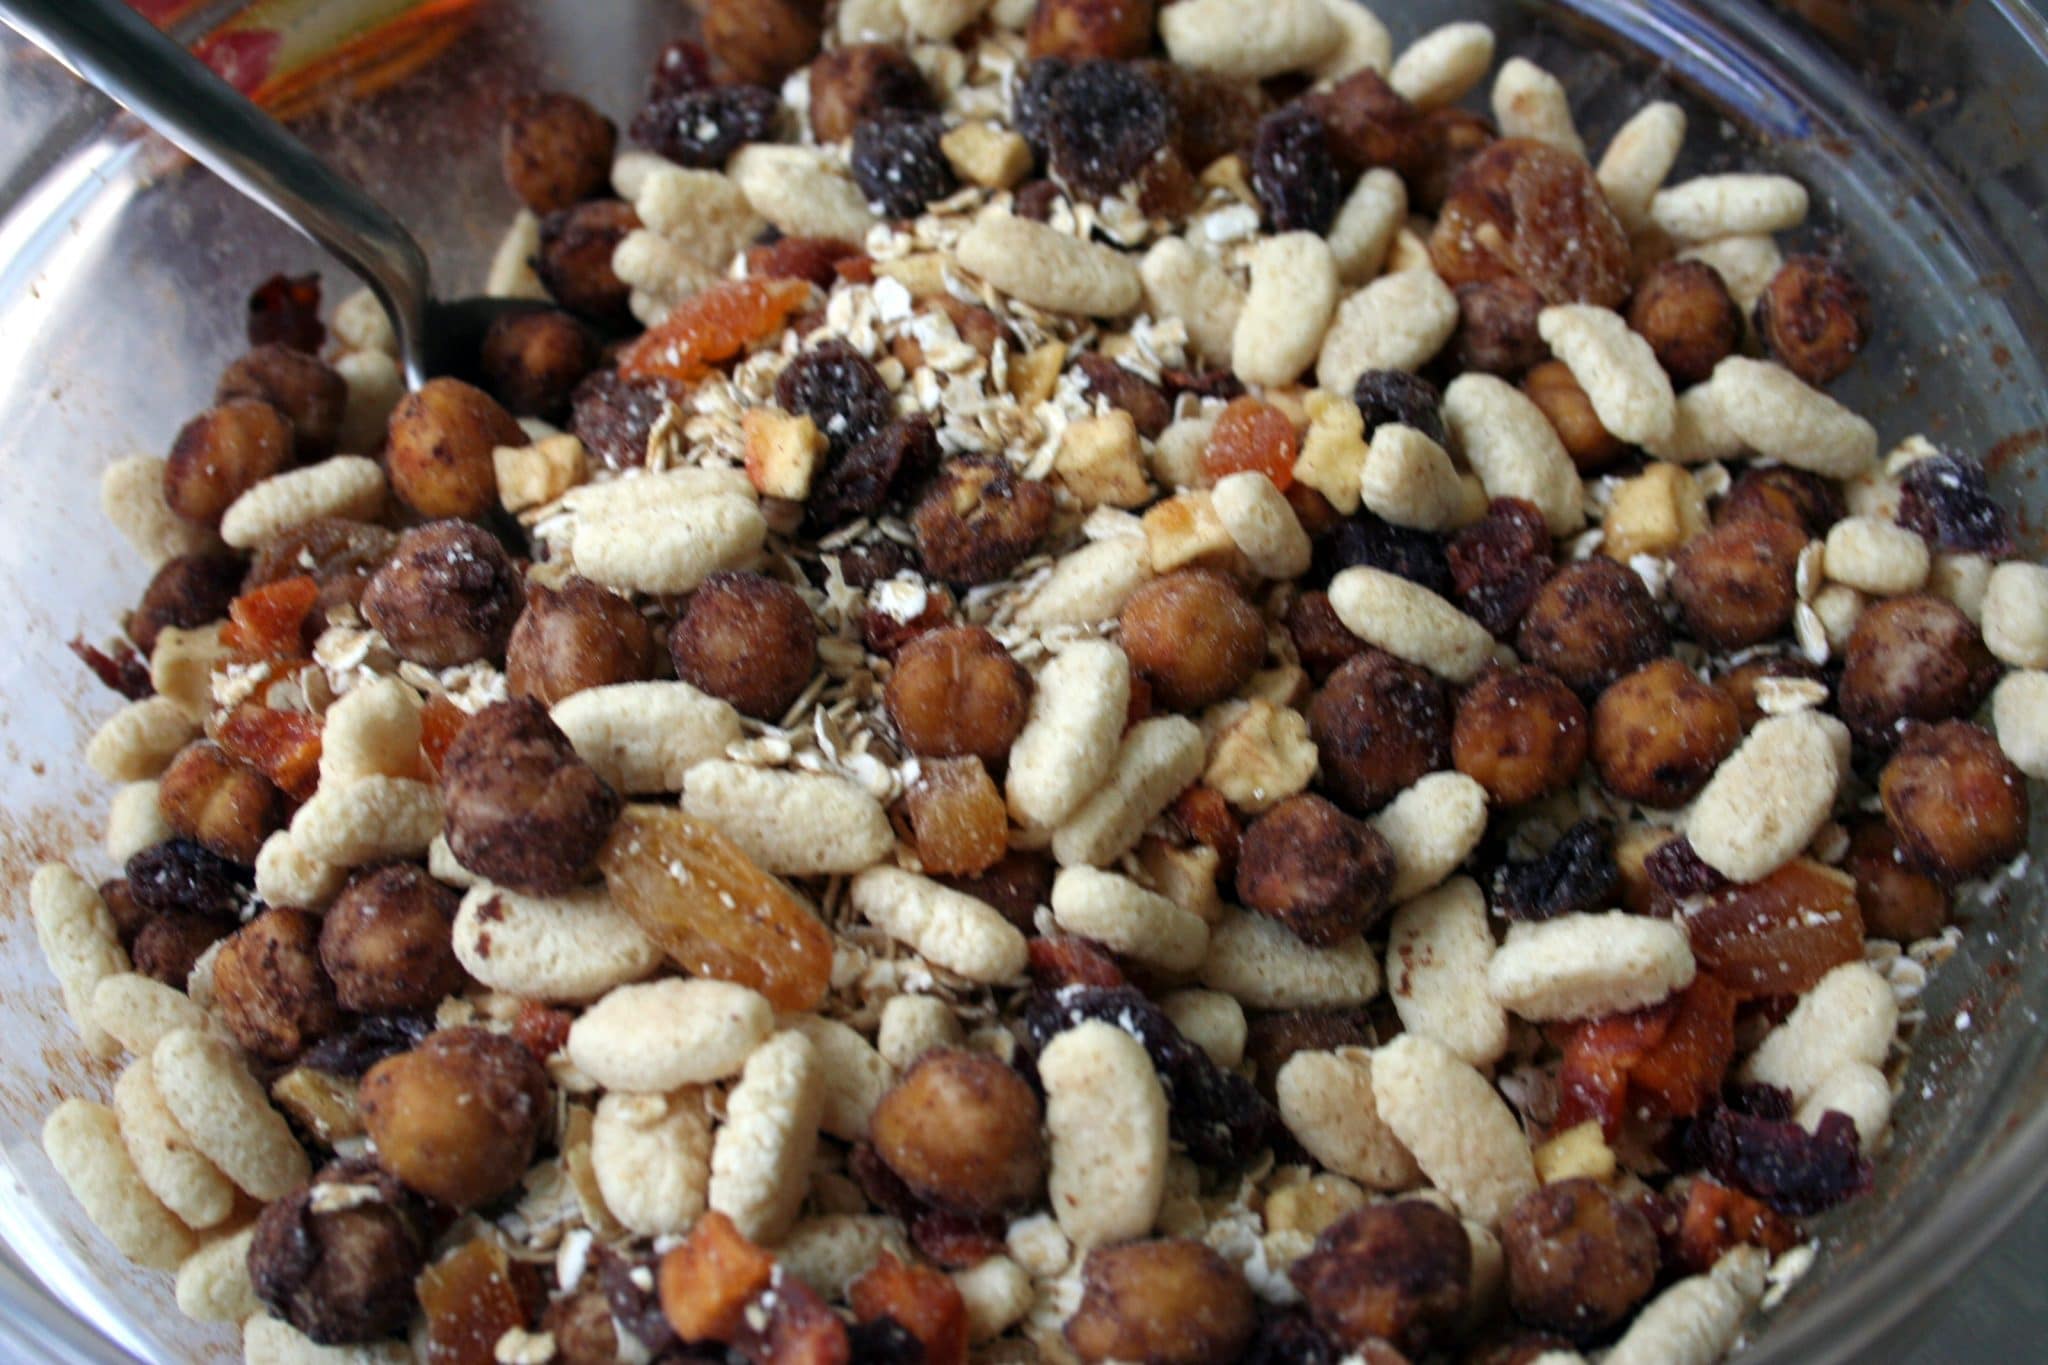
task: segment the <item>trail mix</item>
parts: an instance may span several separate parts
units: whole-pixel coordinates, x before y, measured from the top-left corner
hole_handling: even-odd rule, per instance
[[[1927,970],[1955,946],[1957,906],[2025,861],[2030,777],[2048,777],[2048,570],[2024,561],[1977,462],[1914,435],[1894,445],[1824,392],[1871,339],[1873,300],[1834,255],[1779,252],[1807,220],[1807,191],[1771,173],[1670,180],[1687,128],[1677,105],[1649,103],[1590,156],[1559,81],[1464,22],[1395,46],[1367,9],[1337,0],[941,0],[708,0],[700,39],[665,48],[626,135],[572,94],[516,99],[504,125],[505,178],[522,203],[490,287],[546,304],[494,326],[470,375],[403,391],[387,321],[365,295],[319,319],[317,281],[272,281],[251,302],[251,348],[169,450],[107,471],[106,510],[157,568],[114,652],[78,648],[130,700],[87,749],[114,795],[104,881],[52,865],[32,885],[35,926],[89,1048],[126,1061],[109,1105],[73,1098],[48,1120],[47,1152],[93,1221],[198,1319],[241,1324],[250,1360],[594,1365],[606,1361],[1679,1362],[1713,1361],[1814,1256],[1805,1220],[1870,1191]]]

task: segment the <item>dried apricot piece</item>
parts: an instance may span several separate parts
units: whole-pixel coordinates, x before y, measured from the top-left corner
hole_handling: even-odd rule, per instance
[[[229,621],[220,639],[240,663],[277,662],[308,657],[304,631],[307,617],[319,597],[320,587],[312,577],[298,576],[271,583],[235,598],[229,605]]]
[[[886,1316],[894,1319],[922,1343],[926,1365],[958,1365],[966,1359],[968,1325],[962,1296],[949,1277],[928,1267],[908,1265],[885,1249],[872,1267],[850,1285],[849,1301],[858,1319],[865,1322]]]
[[[677,963],[693,973],[742,984],[760,992],[782,1011],[815,1009],[828,987],[833,953],[831,933],[808,906],[779,881],[761,870],[737,845],[717,830],[674,809],[640,806],[626,809],[597,861],[614,901]]]
[[[1800,858],[1755,883],[1731,885],[1710,894],[1682,917],[1699,966],[1741,997],[1805,993],[1833,967],[1863,959],[1863,926],[1853,878],[1843,872]]]
[[[512,1261],[503,1245],[493,1237],[479,1236],[422,1272],[415,1288],[426,1319],[427,1348],[424,1358],[428,1365],[494,1365],[496,1345],[506,1331],[529,1325],[520,1281],[534,1272]]]
[[[745,1309],[769,1288],[775,1267],[773,1257],[743,1236],[725,1213],[712,1211],[701,1217],[684,1240],[663,1256],[658,1269],[658,1288],[662,1311],[683,1342],[729,1341],[741,1330]]]
[[[278,710],[244,702],[219,723],[216,739],[223,749],[264,776],[298,802],[310,798],[318,784],[318,766],[322,749],[320,718],[308,713]]]
[[[1212,483],[1231,474],[1250,471],[1266,474],[1283,493],[1293,481],[1293,468],[1300,444],[1293,423],[1279,408],[1256,398],[1242,397],[1231,401],[1220,415],[1202,457],[1203,472]]]
[[[428,698],[421,710],[421,747],[428,764],[437,775],[440,771],[443,757],[470,717],[445,696],[437,694]]]
[[[1007,850],[1008,821],[1006,803],[978,757],[924,761],[919,779],[910,788],[905,799],[920,859],[927,873],[945,875],[977,875],[997,863]]]
[[[1591,1119],[1599,1122],[1610,1137],[1618,1131],[1625,1114],[1630,1072],[1663,1041],[1677,1012],[1676,1002],[1668,1001],[1648,1009],[1583,1021],[1571,1026],[1560,1043],[1563,1057],[1558,1079],[1560,1100],[1554,1131],[1562,1132]]]
[[[1734,1027],[1738,996],[1711,976],[1702,974],[1676,997],[1676,1012],[1662,1038],[1636,1061],[1628,1073],[1631,1093],[1653,1117],[1690,1117],[1699,1113],[1718,1095],[1735,1049]]]
[[[1687,1273],[1704,1274],[1725,1254],[1739,1245],[1758,1245],[1775,1257],[1790,1249],[1800,1240],[1796,1227],[1764,1204],[1703,1174],[1691,1181],[1680,1222],[1676,1256]]]
[[[666,378],[689,384],[704,377],[714,366],[739,356],[748,346],[776,334],[789,318],[809,303],[812,289],[806,280],[749,280],[724,282],[678,304],[664,321],[627,346],[620,356],[618,372],[627,379]]]

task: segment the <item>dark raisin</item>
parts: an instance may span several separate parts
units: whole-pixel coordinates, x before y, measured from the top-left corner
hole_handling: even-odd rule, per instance
[[[1335,1365],[1346,1354],[1300,1310],[1272,1313],[1262,1321],[1243,1358],[1246,1365]]]
[[[1012,103],[1012,122],[1016,131],[1028,141],[1039,155],[1044,156],[1047,146],[1047,128],[1050,118],[1053,92],[1073,68],[1071,63],[1059,57],[1046,57],[1031,62],[1016,85]]]
[[[659,54],[651,70],[646,99],[649,103],[707,88],[714,84],[712,59],[701,44],[689,39],[677,39],[666,45]]]
[[[1516,499],[1495,499],[1483,518],[1451,538],[1447,553],[1458,605],[1499,639],[1511,638],[1532,600],[1554,570],[1551,539],[1544,515],[1529,502]]]
[[[1175,125],[1174,143],[1186,165],[1199,171],[1224,156],[1247,151],[1255,138],[1259,119],[1270,110],[1270,102],[1258,84],[1160,60],[1142,60],[1135,67],[1165,92],[1173,108]]]
[[[1430,532],[1395,526],[1363,508],[1320,540],[1316,548],[1316,572],[1323,581],[1348,568],[1364,566],[1392,573],[1448,598],[1453,591],[1453,582],[1443,540]]]
[[[1316,92],[1303,100],[1326,124],[1330,149],[1343,176],[1355,177],[1374,167],[1393,167],[1412,184],[1419,178],[1418,152],[1423,149],[1417,136],[1420,120],[1417,110],[1375,71],[1363,68],[1325,91]]]
[[[1088,351],[1074,358],[1074,367],[1086,380],[1089,393],[1101,397],[1113,407],[1130,414],[1141,436],[1156,439],[1172,418],[1172,405],[1161,388],[1106,356]]]
[[[911,1221],[909,1228],[912,1244],[926,1259],[946,1270],[968,1269],[1005,1250],[1005,1221],[1001,1215],[973,1215],[933,1208],[925,1210]]]
[[[1055,206],[1065,200],[1058,184],[1048,179],[1039,179],[1020,186],[1013,197],[1013,211],[1017,216],[1032,221],[1049,222]]]
[[[944,883],[990,905],[1021,930],[1031,933],[1037,908],[1049,905],[1054,872],[1050,859],[1043,855],[1013,850],[983,872],[970,876],[954,876],[943,878]]]
[[[1169,143],[1175,128],[1172,105],[1165,92],[1129,65],[1098,59],[1077,65],[1052,84],[1046,96],[1045,114],[1040,133],[1046,145],[1051,174],[1071,195],[1091,203],[1113,195],[1123,186],[1137,179]]]
[[[1199,398],[1215,398],[1229,401],[1245,394],[1244,384],[1229,369],[1216,369],[1195,371],[1167,368],[1161,371],[1161,386],[1170,399],[1176,399],[1182,394],[1191,394]]]
[[[1826,1211],[1871,1188],[1873,1165],[1861,1155],[1855,1123],[1845,1114],[1829,1110],[1811,1134],[1790,1119],[1758,1117],[1723,1106],[1690,1125],[1686,1143],[1689,1155],[1726,1185],[1755,1197],[1779,1213],[1805,1217]]]
[[[1497,131],[1491,120],[1473,111],[1448,106],[1425,113],[1408,133],[1407,146],[1408,160],[1402,171],[1409,184],[1411,200],[1420,212],[1433,215],[1440,210],[1453,182],[1469,161],[1497,139]]]
[[[136,902],[153,914],[187,913],[232,918],[238,917],[253,883],[253,870],[227,860],[189,839],[175,838],[139,851],[129,859],[123,871]]]
[[[99,885],[98,892],[115,924],[117,935],[125,948],[132,944],[136,936],[151,918],[150,912],[137,901],[130,890],[127,880],[123,877],[108,879]]]
[[[1306,231],[1324,235],[1334,222],[1344,200],[1344,180],[1332,150],[1325,121],[1317,113],[1302,105],[1294,105],[1272,113],[1260,121],[1251,156],[1251,184],[1274,231]]]
[[[1028,943],[1028,971],[1033,983],[1042,991],[1054,991],[1071,986],[1114,988],[1128,985],[1123,972],[1108,952],[1090,940],[1066,933],[1032,938]]]
[[[851,1361],[859,1365],[924,1365],[926,1354],[924,1344],[892,1316],[885,1314],[869,1321],[857,1323],[847,1329]]]
[[[1199,1163],[1233,1168],[1252,1158],[1265,1142],[1275,1117],[1249,1081],[1237,1073],[1220,1068],[1198,1047],[1187,1039],[1160,1009],[1135,989],[1071,986],[1052,993],[1035,992],[1025,1007],[1023,1021],[1027,1045],[1034,1056],[1059,1033],[1091,1019],[1116,1025],[1146,1047],[1170,1099],[1170,1132]]]
[[[251,347],[278,345],[316,355],[324,343],[327,330],[319,319],[322,291],[319,275],[288,276],[281,274],[272,276],[251,293],[247,308],[246,331]]]
[[[633,1260],[600,1243],[594,1250],[598,1283],[606,1297],[614,1323],[639,1341],[648,1353],[658,1355],[664,1360],[693,1358],[687,1349],[678,1347],[675,1333],[662,1310],[654,1287],[654,1262]],[[670,1348],[676,1348],[681,1354],[670,1354]],[[724,1359],[722,1351],[715,1359]]]
[[[235,921],[217,916],[174,913],[154,917],[138,932],[131,949],[133,964],[138,973],[181,990],[187,989],[190,974],[198,959],[217,943],[235,931]]]
[[[893,412],[893,400],[887,385],[873,364],[840,340],[829,340],[793,358],[778,377],[775,393],[777,405],[795,415],[808,415],[826,437],[835,456],[867,440],[886,426]]]
[[[1898,522],[1943,549],[2002,557],[2013,553],[2014,543],[2005,511],[1990,496],[1985,470],[1975,462],[1957,454],[1946,453],[1910,464],[1904,475]]]
[[[1510,377],[1517,376],[1548,358],[1550,350],[1540,335],[1538,320],[1547,300],[1532,285],[1512,275],[1460,285],[1456,292],[1460,310],[1460,321],[1453,348],[1456,367]]]
[[[1354,390],[1354,400],[1365,420],[1365,435],[1368,440],[1379,426],[1390,423],[1405,425],[1422,433],[1439,445],[1447,444],[1447,435],[1441,410],[1443,397],[1436,385],[1416,374],[1397,370],[1367,370],[1360,375]]]
[[[584,378],[572,393],[569,431],[578,437],[587,451],[607,467],[616,470],[636,468],[644,464],[649,436],[669,402],[681,400],[686,394],[682,387],[662,378],[626,379],[614,370],[600,370]]]
[[[117,642],[111,654],[85,642],[82,637],[76,637],[67,644],[70,651],[89,668],[103,685],[131,701],[141,700],[154,695],[154,687],[147,661],[125,642]]]
[[[774,91],[759,86],[737,85],[690,90],[652,100],[635,116],[629,132],[633,141],[685,167],[721,170],[733,153],[746,144],[773,138],[782,104]]]
[[[329,1075],[350,1079],[358,1079],[379,1061],[418,1046],[432,1030],[431,1020],[398,1014],[364,1016],[341,1032],[329,1035],[313,1045],[299,1057],[297,1065]]]
[[[1608,848],[1608,830],[1601,822],[1589,820],[1576,823],[1543,855],[1527,862],[1507,861],[1496,872],[1493,885],[1493,904],[1507,919],[1518,921],[1544,921],[1567,913],[1590,912],[1610,905],[1619,881],[1618,870]]]
[[[928,475],[939,461],[940,450],[935,429],[928,417],[920,413],[894,420],[835,460],[824,473],[806,505],[808,518],[816,529],[827,530],[879,512],[890,497]]]
[[[958,180],[940,146],[944,124],[935,116],[889,109],[860,123],[853,136],[851,164],[853,175],[872,208],[887,218],[910,218],[921,214],[929,203],[949,196],[958,187]]]
[[[863,591],[877,583],[907,572],[917,572],[919,565],[915,552],[890,540],[881,540],[874,543],[856,546],[840,553],[841,575],[848,585]]]
[[[1726,878],[1701,859],[1687,837],[1680,836],[1667,841],[1647,856],[1644,863],[1645,874],[1658,889],[1669,896],[1679,899],[1708,894],[1729,885]]]

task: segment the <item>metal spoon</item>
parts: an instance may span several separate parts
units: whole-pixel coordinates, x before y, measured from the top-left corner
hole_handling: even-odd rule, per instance
[[[476,297],[447,302],[432,298],[427,261],[417,242],[380,204],[317,157],[278,123],[120,0],[0,0],[0,19],[240,191],[335,255],[368,285],[393,318],[407,383],[416,389],[434,375],[472,369],[484,333],[497,315],[534,308],[528,301]]]

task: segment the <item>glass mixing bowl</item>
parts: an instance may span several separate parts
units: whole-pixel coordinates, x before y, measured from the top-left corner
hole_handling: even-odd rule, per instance
[[[1671,94],[1698,114],[1682,174],[1724,165],[1779,164],[1817,192],[1813,240],[1839,237],[1877,298],[1878,343],[1842,389],[1891,442],[1917,430],[1987,459],[2004,494],[2022,506],[2028,551],[2041,554],[2048,252],[2034,220],[2048,198],[2048,25],[2018,0],[1806,0],[1773,10],[1737,0],[1558,0],[1550,5],[1414,0],[1379,6],[1400,42],[1450,18],[1484,17],[1567,80],[1587,140],[1596,147],[1644,99]],[[96,841],[108,793],[80,762],[81,741],[114,704],[65,650],[65,640],[106,636],[146,576],[98,513],[98,470],[129,453],[161,451],[238,349],[245,292],[268,273],[327,268],[330,300],[354,287],[293,234],[144,137],[48,63],[7,39],[0,49],[0,464],[14,500],[0,542],[0,882],[17,908],[36,864],[61,857],[94,875],[107,865]],[[2038,877],[2007,878],[1965,912],[1966,945],[1934,978],[1877,1195],[1819,1223],[1821,1257],[1748,1349],[1748,1362],[1839,1362],[1927,1321],[1926,1306],[2048,1182],[2048,1073],[2038,1021],[2048,1002],[2048,958],[2032,928],[2044,910]],[[636,101],[651,53],[685,21],[674,1],[486,0],[445,55],[397,87],[320,112],[302,131],[416,228],[449,292],[473,288],[513,206],[497,181],[495,125],[506,97],[541,84],[577,90],[623,121]],[[113,1072],[80,1051],[21,910],[0,924],[0,1237],[27,1273],[0,1262],[0,1356],[70,1362],[235,1360],[235,1333],[187,1323],[173,1306],[168,1277],[132,1271],[94,1234],[43,1158],[36,1134],[60,1096],[105,1093]]]

